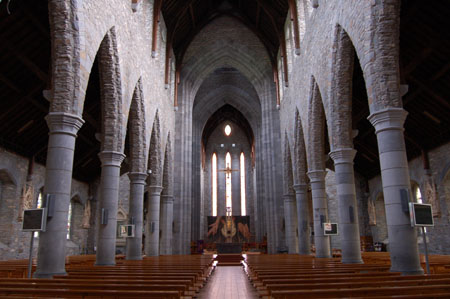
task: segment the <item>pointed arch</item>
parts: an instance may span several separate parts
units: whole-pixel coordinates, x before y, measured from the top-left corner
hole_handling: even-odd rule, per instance
[[[128,119],[129,132],[128,130],[130,142],[130,162],[131,166],[130,168],[131,172],[145,173],[146,169],[145,167],[147,142],[146,139],[147,134],[146,129],[145,109],[144,102],[142,78],[139,78],[134,91],[131,102]],[[125,143],[125,138],[121,141]]]
[[[330,139],[330,144],[333,149],[342,148],[353,148],[352,131],[352,78],[354,66],[355,49],[347,32],[339,25],[337,25],[334,34],[333,53],[331,70],[331,85],[329,97],[330,101],[330,120],[332,121]]]
[[[0,169],[0,182],[2,182],[2,184],[11,184],[15,186],[17,186],[17,180],[9,170],[5,168],[1,168],[3,169]]]
[[[294,146],[294,174],[295,172],[294,180],[295,184],[306,184],[307,182],[306,172],[307,172],[306,152],[305,143],[303,129],[301,118],[297,108],[295,113]]]
[[[308,126],[307,161],[309,170],[321,170],[325,168],[325,148],[326,142],[325,138],[329,138],[324,134],[326,123],[326,119],[324,107],[319,87],[313,75],[311,77],[308,111],[309,128]]]
[[[102,42],[98,53],[99,63],[100,86],[102,110],[102,151],[110,151],[123,152],[122,110],[123,102],[122,87],[117,40],[115,27],[112,27],[105,36]]]
[[[294,194],[293,187],[294,182],[293,177],[292,160],[290,146],[287,131],[285,131],[284,155],[284,183],[283,188],[284,194]]]
[[[167,139],[164,156],[164,163],[163,170],[162,185],[163,189],[161,195],[164,195],[173,196],[173,174],[172,155],[171,136],[169,131],[167,138]]]
[[[161,182],[162,176],[162,167],[161,160],[162,156],[161,149],[160,123],[159,116],[159,112],[157,109],[155,116],[151,135],[149,152],[148,161],[148,168],[151,172],[148,177],[149,186],[161,186],[162,180]]]

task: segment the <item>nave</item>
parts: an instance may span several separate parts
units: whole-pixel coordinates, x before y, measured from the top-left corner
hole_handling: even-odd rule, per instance
[[[219,256],[210,254],[197,255],[146,257],[141,261],[126,261],[123,256],[117,256],[116,266],[92,266],[95,259],[94,255],[71,256],[66,259],[67,275],[56,276],[52,279],[27,279],[27,260],[6,261],[0,262],[0,296],[18,298],[201,298],[348,298],[450,298],[450,260],[449,256],[435,255],[430,256],[430,274],[420,275],[402,275],[398,272],[390,272],[390,261],[388,253],[376,252],[364,252],[362,256],[365,264],[342,264],[338,258],[317,258],[310,256],[280,254],[276,255],[258,254],[243,254],[243,262],[234,266],[221,266]],[[421,261],[423,268],[425,261],[422,255]]]

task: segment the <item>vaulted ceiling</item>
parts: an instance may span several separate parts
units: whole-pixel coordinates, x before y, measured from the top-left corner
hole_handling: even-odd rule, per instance
[[[8,1],[0,1],[0,146],[26,157],[35,157],[37,162],[45,164],[48,139],[48,128],[44,118],[49,110],[49,103],[43,96],[43,91],[50,88],[50,41],[47,0],[12,0],[9,5],[10,15],[7,11]],[[403,98],[405,108],[409,113],[405,126],[405,131],[408,160],[418,156],[422,153],[450,141],[450,35],[450,6],[444,1],[402,0],[400,44],[401,50],[401,84],[407,84],[409,91]],[[182,58],[187,47],[194,36],[207,24],[221,15],[228,15],[239,19],[259,37],[274,60],[280,44],[279,36],[282,31],[288,8],[288,0],[163,0],[162,12],[169,31],[169,39],[172,43],[177,60]],[[94,135],[98,130],[99,108],[96,104],[99,96],[98,71],[94,65],[89,84],[83,117],[87,121],[78,134],[75,153],[74,177],[84,181],[89,181],[98,176],[101,167],[97,156],[100,146]],[[353,107],[353,118],[359,133],[355,140],[355,147],[358,151],[355,163],[356,170],[368,179],[380,173],[376,139],[373,128],[366,119],[369,113],[363,80],[359,70],[355,68]]]
[[[287,0],[187,0],[183,1],[175,0],[155,0],[163,2],[161,8],[168,31],[168,41],[172,46],[177,59],[177,63],[181,64],[185,52],[191,41],[199,31],[216,18],[225,15],[236,18],[256,34],[267,49],[273,63],[275,60],[279,47],[289,6]]]

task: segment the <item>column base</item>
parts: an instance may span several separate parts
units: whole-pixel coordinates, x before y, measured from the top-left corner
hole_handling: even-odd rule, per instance
[[[361,259],[343,259],[342,258],[341,263],[346,264],[364,264],[363,260]]]
[[[93,266],[114,266],[116,265],[115,261],[114,263],[106,263],[97,262],[93,264],[95,265]]]
[[[142,260],[143,259],[142,256],[133,256],[129,257],[126,257],[126,260]]]
[[[422,275],[424,274],[424,270],[422,269],[415,270],[409,271],[403,271],[398,269],[394,269],[392,268],[391,267],[390,272],[400,272],[402,276],[403,275]]]
[[[331,258],[331,256],[329,255],[318,255],[314,257],[318,258]]]
[[[34,278],[50,279],[54,277],[52,276],[58,275],[62,275],[66,276],[67,274],[67,272],[63,271],[65,272],[53,273],[42,273],[36,272],[31,276]]]

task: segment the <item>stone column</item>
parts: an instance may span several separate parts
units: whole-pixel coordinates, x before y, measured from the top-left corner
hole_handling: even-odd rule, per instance
[[[132,172],[128,174],[130,181],[130,183],[129,216],[128,214],[129,223],[135,225],[135,237],[128,237],[126,240],[126,260],[142,260],[142,240],[143,218],[143,209],[144,191],[145,181],[147,177],[147,173]]]
[[[310,244],[309,214],[308,203],[307,184],[299,184],[293,186],[296,193],[297,220],[298,222],[298,245],[299,249],[298,253],[305,255],[311,255]]]
[[[230,150],[231,158],[231,167],[233,170],[237,170],[238,171],[233,171],[231,172],[232,202],[232,215],[234,216],[238,216],[242,215],[241,212],[241,195],[240,190],[241,192],[240,179],[240,155],[233,151],[232,153]]]
[[[362,263],[360,244],[360,240],[358,218],[358,211],[356,199],[356,192],[354,178],[353,161],[356,154],[356,150],[349,148],[341,148],[330,152],[330,157],[334,160],[336,185],[337,189],[339,222],[339,232],[342,255],[341,263]]]
[[[37,269],[33,277],[40,278],[50,278],[54,275],[62,275],[66,274],[65,267],[65,252],[67,228],[68,211],[70,202],[72,175],[73,161],[76,135],[84,122],[79,116],[61,112],[50,112],[46,118],[50,131],[48,144],[44,194],[50,194],[54,204],[54,212],[53,217],[47,219],[47,223],[46,232],[39,233],[39,241]]]
[[[411,227],[409,214],[407,205],[410,200],[411,192],[410,182],[406,152],[403,133],[403,126],[407,113],[403,108],[387,108],[373,113],[367,118],[375,128],[377,137],[384,197],[389,240],[389,248],[391,260],[391,271],[400,272],[404,274],[422,274],[423,270],[420,265],[416,229]]]
[[[288,252],[291,254],[297,253],[298,246],[297,245],[297,236],[296,234],[297,224],[296,220],[297,216],[296,206],[295,201],[294,194],[290,193],[284,195],[284,204],[285,226],[285,232],[286,244],[288,247]]]
[[[161,218],[160,220],[161,226],[160,253],[162,255],[172,255],[172,234],[173,212],[173,196],[169,195],[161,195],[161,214],[160,212]]]
[[[323,223],[328,222],[328,218],[327,199],[325,189],[325,179],[326,171],[322,170],[312,170],[307,173],[310,179],[312,196],[313,204],[314,226],[315,255],[318,258],[327,258],[331,257],[330,244],[329,236],[324,236],[324,228]]]
[[[111,151],[104,151],[98,154],[102,164],[100,190],[100,202],[98,208],[99,222],[98,227],[96,260],[95,265],[115,265],[115,256],[117,229],[117,221],[118,199],[119,191],[120,167],[125,155],[119,152]],[[105,217],[104,222],[100,221]]]
[[[145,230],[146,234],[145,243],[145,252],[146,256],[159,256],[159,245],[160,215],[160,205],[162,186],[149,186],[149,195],[147,213],[146,220],[147,218]]]

